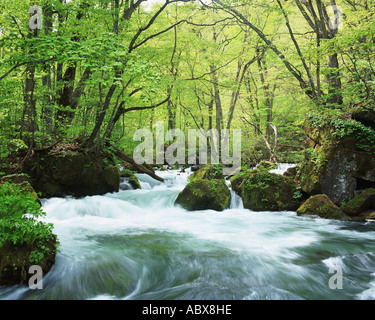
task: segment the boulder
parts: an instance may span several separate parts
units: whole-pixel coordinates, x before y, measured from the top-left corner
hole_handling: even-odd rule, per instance
[[[327,195],[323,194],[319,194],[311,197],[302,204],[297,210],[297,215],[301,216],[306,215],[315,215],[327,219],[350,220],[340,208],[331,201]]]
[[[179,205],[187,210],[191,211],[198,210],[205,210],[210,209],[218,211],[222,211],[230,206],[230,202],[231,196],[230,192],[223,179],[194,179],[189,183],[187,184],[183,190],[178,196],[175,202],[175,204]]]
[[[39,241],[37,245],[30,245],[26,243],[19,245],[7,244],[1,247],[0,248],[0,285],[10,285],[26,283],[33,274],[34,273],[29,273],[29,268],[34,265],[40,266],[44,275],[48,273],[55,263],[56,251],[57,253],[56,245],[57,243],[56,236],[52,236],[50,240]]]
[[[340,207],[343,212],[354,219],[358,219],[360,220],[365,219],[375,211],[375,188],[371,188],[361,192],[352,199],[344,204]]]
[[[298,171],[297,167],[291,167],[289,168],[282,174],[286,177],[293,179],[297,176],[297,169]]]
[[[192,174],[191,179],[221,179],[223,178],[223,174],[222,165],[218,164],[208,164],[203,166],[202,166]]]
[[[375,112],[373,108],[360,106],[358,107],[352,111],[351,115],[353,119],[360,122],[365,125],[374,129],[375,129]]]
[[[328,117],[315,119],[306,121],[305,130],[307,137],[307,150],[304,161],[299,165],[299,170],[298,175],[302,190],[311,195],[320,194],[325,194],[337,205],[350,200],[361,190],[373,187],[375,187],[375,131],[373,127],[366,125],[371,123],[371,121],[364,121],[367,117],[358,111],[355,116],[348,116],[340,118]],[[370,114],[375,117],[375,111],[366,110],[366,115],[370,118]]]
[[[131,186],[135,189],[142,189],[141,185],[138,179],[135,175],[133,171],[127,169],[123,169],[120,173],[120,177],[123,178],[127,178]]]
[[[105,154],[100,155],[81,151],[67,149],[50,150],[44,153],[40,152],[34,154],[24,165],[23,171],[30,176],[31,183],[35,190],[41,193],[42,198],[70,196],[79,197],[104,194],[110,192],[117,192],[119,189],[120,179],[118,167],[107,158]]]
[[[201,166],[199,165],[194,165],[192,166],[191,167],[191,171],[194,172],[200,169]]]
[[[303,199],[304,195],[295,181],[287,177],[275,173],[271,173],[264,170],[255,169],[242,172],[231,178],[231,186],[234,191],[241,196],[245,208],[256,211],[293,211],[297,209]]]
[[[277,167],[279,166],[275,163],[270,161],[262,161],[257,165],[257,169],[263,169],[268,171],[271,170],[279,168]]]

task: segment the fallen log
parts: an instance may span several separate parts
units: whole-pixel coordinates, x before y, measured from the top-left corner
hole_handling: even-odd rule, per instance
[[[137,164],[133,158],[127,155],[122,152],[117,148],[112,146],[112,147],[115,151],[114,154],[119,158],[131,164],[137,168],[140,173],[144,173],[159,181],[164,182],[164,179],[155,174],[155,173],[144,166],[140,164]]]

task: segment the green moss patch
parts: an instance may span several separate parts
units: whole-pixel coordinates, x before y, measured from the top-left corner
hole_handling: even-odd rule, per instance
[[[240,195],[243,199],[244,207],[256,211],[283,211],[296,210],[304,196],[296,182],[290,178],[263,170],[255,169],[257,170],[249,170],[242,172],[231,178],[231,183],[232,189]]]
[[[304,215],[315,215],[327,219],[350,220],[349,216],[346,216],[344,212],[330,200],[328,196],[324,194],[319,194],[311,197],[302,204],[297,210],[297,215],[301,216]]]
[[[210,209],[218,211],[221,211],[229,207],[230,203],[231,196],[230,191],[223,180],[218,179],[206,180],[200,179],[196,179],[187,184],[183,190],[178,196],[175,203],[190,211],[199,210],[205,210]]]
[[[371,188],[363,191],[352,199],[346,203],[341,206],[342,211],[344,211],[347,215],[352,216],[356,216],[368,210],[373,209],[375,210],[375,188]]]

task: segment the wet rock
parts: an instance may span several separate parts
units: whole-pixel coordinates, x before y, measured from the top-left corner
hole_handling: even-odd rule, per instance
[[[285,171],[283,175],[286,177],[293,179],[297,176],[297,167],[291,167],[289,168]]]
[[[277,167],[279,166],[275,163],[270,161],[262,161],[258,164],[257,169],[263,169],[268,171],[271,170],[279,168]]]
[[[340,208],[331,201],[327,195],[323,194],[319,194],[311,197],[302,204],[296,211],[298,216],[307,215],[315,215],[327,219],[350,220]]]
[[[241,196],[245,208],[257,211],[283,211],[296,210],[305,196],[301,191],[296,182],[289,178],[284,176],[262,170],[255,169],[242,172],[231,178],[231,186],[234,191]]]
[[[349,117],[345,118],[336,118],[325,120],[320,120],[321,124],[317,128],[317,124],[306,122],[305,131],[308,138],[307,140],[308,152],[306,152],[304,161],[299,166],[299,170],[298,175],[302,190],[311,195],[320,194],[325,194],[337,205],[350,200],[361,190],[373,187],[375,187],[375,152],[373,140],[375,137],[375,132],[373,128],[364,124],[371,124],[370,119],[368,122],[364,121],[367,118],[361,113],[357,113],[356,119],[360,118],[363,123]],[[374,111],[370,113],[375,117]]]
[[[37,245],[30,245],[26,243],[17,245],[9,244],[0,247],[0,285],[12,285],[26,283],[34,273],[29,273],[29,268],[34,265],[40,266],[43,273],[43,275],[47,274],[51,269],[55,263],[56,251],[56,236],[52,236],[50,240],[45,240]],[[37,262],[33,260],[33,256],[31,256],[36,254],[41,257]],[[43,250],[40,249],[42,246]]]
[[[194,165],[192,166],[191,167],[191,171],[194,172],[198,170],[200,170],[198,169],[202,166],[198,165]]]
[[[192,174],[191,178],[194,179],[221,179],[223,178],[223,174],[222,165],[218,164],[209,164],[202,166]]]
[[[125,178],[127,178],[127,180],[134,190],[135,189],[142,189],[141,185],[138,179],[132,171],[127,169],[125,169],[120,172],[120,177]],[[120,186],[121,188],[121,183]]]
[[[365,219],[375,211],[375,188],[371,188],[366,190],[365,190],[346,203],[341,206],[341,210],[346,214],[351,217],[358,219]]]
[[[36,191],[41,193],[43,198],[69,196],[80,197],[104,194],[110,192],[116,192],[119,190],[120,178],[118,168],[107,159],[104,155],[100,155],[71,150],[52,150],[44,154],[42,153],[37,153],[26,162],[24,166],[24,172],[28,174],[32,185]]]
[[[230,202],[231,196],[230,191],[222,179],[195,179],[187,184],[183,190],[178,196],[175,202],[175,204],[179,205],[187,210],[191,211],[198,210],[205,210],[210,209],[218,211],[222,211],[230,206]]]

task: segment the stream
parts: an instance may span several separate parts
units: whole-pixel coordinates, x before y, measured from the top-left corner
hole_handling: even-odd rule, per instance
[[[99,196],[92,196],[79,199],[69,198],[52,198],[43,200],[43,208],[47,215],[44,220],[54,224],[54,231],[61,243],[54,267],[43,279],[43,290],[31,290],[27,285],[0,287],[0,299],[47,299],[51,300],[70,299],[81,300],[94,299],[163,300],[179,299],[200,300],[284,300],[375,299],[375,222],[347,222],[323,219],[315,217],[298,217],[295,212],[254,212],[243,208],[241,199],[233,192],[230,208],[222,212],[210,210],[189,212],[173,205],[175,200],[186,184],[189,170],[184,173],[170,170],[155,172],[166,180],[161,183],[144,174],[137,174],[143,189],[135,190],[130,189]],[[342,288],[330,288],[329,281],[335,274],[329,272],[333,269],[342,271]],[[127,189],[127,182],[122,180],[122,189]],[[282,173],[285,168],[280,167],[278,172]]]

